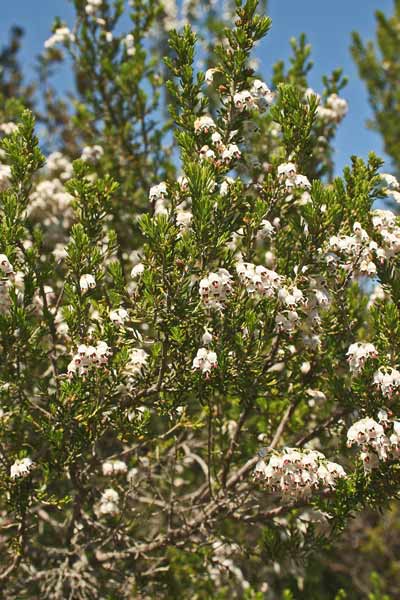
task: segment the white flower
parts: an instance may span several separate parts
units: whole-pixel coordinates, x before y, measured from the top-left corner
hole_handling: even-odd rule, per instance
[[[385,292],[383,286],[380,284],[376,284],[373,289],[368,301],[367,308],[370,309],[377,302],[385,299]]]
[[[349,447],[355,443],[360,444],[368,443],[379,438],[384,434],[384,430],[382,425],[371,418],[367,417],[358,421],[349,428],[347,435],[348,445]]]
[[[257,79],[253,81],[250,92],[258,108],[261,112],[265,111],[272,103],[274,98],[274,95],[265,83]]]
[[[205,74],[205,81],[207,85],[211,85],[213,83],[214,75],[215,73],[219,71],[217,68],[211,68],[207,70]]]
[[[126,463],[121,460],[111,460],[105,461],[102,465],[102,471],[104,476],[108,476],[121,475],[127,473],[127,467]]]
[[[317,106],[317,114],[322,121],[328,122],[338,123],[344,118],[348,111],[348,106],[347,101],[341,98],[336,94],[331,94],[326,100],[326,106]]]
[[[225,196],[228,194],[230,186],[234,183],[235,180],[234,179],[230,177],[226,177],[220,186],[220,190],[219,192],[221,196]]]
[[[6,255],[2,254],[0,254],[0,269],[4,274],[9,276],[10,275],[14,273],[14,270]]]
[[[17,131],[18,130],[18,126],[16,123],[12,122],[8,122],[0,124],[0,132],[4,134],[5,135],[9,135]]]
[[[196,356],[193,360],[192,368],[194,369],[201,370],[203,374],[208,374],[212,369],[217,367],[217,357],[216,352],[210,351],[203,347],[198,350]]]
[[[302,374],[307,374],[309,373],[311,369],[311,365],[309,361],[304,361],[301,365],[300,370]]]
[[[400,252],[400,228],[397,224],[396,214],[389,210],[374,210],[372,213],[372,222],[375,230],[380,233],[382,240],[382,248],[377,247],[375,242],[370,243],[369,248],[382,260],[390,258]]]
[[[379,458],[377,454],[375,452],[371,451],[363,451],[360,453],[360,457],[363,463],[365,473],[366,472],[371,472],[371,471],[379,466]]]
[[[109,347],[106,342],[102,341],[99,341],[95,349],[96,351],[96,358],[100,365],[104,365],[108,363],[108,359],[111,353],[111,351]]]
[[[148,354],[142,349],[138,349],[136,348],[131,350],[129,357],[129,361],[126,367],[129,374],[136,375],[141,374],[143,370],[146,366],[148,359]]]
[[[103,493],[100,500],[96,511],[99,517],[109,515],[114,516],[119,513],[119,495],[117,491],[111,488],[107,488]]]
[[[131,273],[131,277],[134,279],[138,278],[144,271],[144,267],[143,263],[138,263],[132,268]]]
[[[240,111],[249,110],[255,107],[255,100],[253,96],[249,90],[243,90],[238,92],[234,95],[233,100],[235,107]]]
[[[194,129],[197,134],[201,133],[205,133],[206,134],[210,132],[215,130],[216,126],[214,121],[210,116],[204,115],[195,120],[194,125]]]
[[[374,383],[380,390],[382,394],[391,397],[393,393],[399,388],[400,384],[400,373],[397,369],[389,367],[380,367],[378,371],[374,375]]]
[[[304,98],[309,101],[312,97],[316,97],[319,102],[321,100],[321,96],[316,91],[311,88],[307,88],[304,94]]]
[[[96,13],[101,6],[103,2],[103,0],[87,0],[87,3],[85,7],[85,11],[88,15],[92,15]]]
[[[199,151],[199,156],[201,160],[214,160],[216,156],[214,151],[207,145],[203,145],[201,149]]]
[[[80,288],[83,293],[85,293],[90,289],[94,289],[96,286],[96,281],[93,275],[91,274],[83,274],[80,278]]]
[[[108,364],[109,357],[111,353],[109,347],[105,341],[99,341],[95,347],[84,344],[79,345],[77,351],[68,366],[67,372],[70,379],[76,375],[83,377],[87,375],[90,368],[101,368]]]
[[[255,265],[251,263],[243,262],[239,262],[236,266],[236,270],[241,282],[245,285],[247,292],[251,294],[256,292],[260,295],[270,297],[274,295],[278,289],[281,283],[281,276],[274,271],[268,269],[261,265]]]
[[[202,343],[206,346],[210,344],[213,340],[213,337],[211,333],[208,329],[206,329],[202,337]]]
[[[189,187],[189,182],[188,178],[184,175],[182,175],[178,177],[177,182],[179,186],[182,191],[187,191]]]
[[[51,175],[57,174],[60,179],[64,181],[72,177],[73,173],[73,167],[71,161],[65,156],[60,152],[56,151],[47,156],[46,167]],[[43,181],[42,184],[49,184],[50,182]],[[36,188],[38,191],[40,183]],[[53,185],[59,185],[54,183]]]
[[[56,169],[65,167],[65,170],[59,171],[59,178],[39,182],[33,192],[31,193],[28,208],[30,216],[43,220],[44,224],[54,226],[54,224],[67,227],[72,222],[73,214],[71,207],[72,196],[66,190],[60,179],[67,179],[71,176],[71,172],[68,168],[70,164],[57,159],[50,165]]]
[[[81,159],[86,162],[88,162],[92,164],[94,164],[104,155],[104,151],[101,145],[95,145],[93,146],[86,146],[84,147],[81,155]]]
[[[181,231],[186,231],[189,229],[193,216],[191,212],[192,211],[187,210],[179,209],[181,210],[177,210],[176,217],[176,223],[178,227],[179,227]]]
[[[123,40],[122,39],[124,46],[125,44],[127,54],[128,56],[132,56],[136,53],[134,36],[131,34],[127,34]]]
[[[374,345],[370,343],[357,342],[350,345],[346,355],[347,356],[351,372],[359,372],[363,367],[368,358],[377,358],[377,351]]]
[[[305,302],[305,298],[303,293],[300,289],[295,286],[289,288],[285,287],[281,287],[278,292],[278,297],[284,306],[285,305],[287,308],[292,309],[303,304]]]
[[[156,185],[151,187],[149,193],[149,198],[150,202],[154,205],[155,214],[159,214],[167,212],[166,209],[165,202],[168,197],[167,186],[166,182],[163,181]]]
[[[230,274],[227,270],[221,268],[216,272],[211,272],[199,282],[199,291],[203,304],[211,308],[222,308],[224,302],[232,290],[232,278]]]
[[[224,162],[228,162],[228,163],[234,159],[239,159],[241,156],[241,152],[236,144],[229,144],[222,153],[221,157]]]
[[[369,417],[359,420],[350,427],[347,434],[347,445],[350,447],[355,444],[361,447],[360,457],[363,463],[365,472],[369,472],[373,469],[379,467],[379,461],[397,460],[400,456],[400,422],[390,419],[386,410],[380,410],[378,416],[380,423]]]
[[[348,104],[346,100],[340,97],[336,94],[332,94],[327,98],[326,103],[327,107],[332,110],[334,114],[337,121],[342,120],[346,115],[348,111]]]
[[[10,475],[11,479],[15,479],[20,478],[27,477],[33,468],[34,466],[32,460],[28,457],[21,459],[17,459],[11,466],[10,471]]]
[[[224,147],[222,141],[222,137],[220,133],[219,132],[215,132],[211,134],[211,142],[221,149],[225,148]]]
[[[269,220],[265,219],[263,219],[260,223],[259,235],[264,238],[267,237],[272,237],[275,233],[275,229],[274,227]]]
[[[294,179],[294,186],[298,188],[307,189],[311,189],[311,184],[307,177],[303,175],[299,174],[297,174]]]
[[[114,324],[119,326],[123,326],[126,320],[129,319],[129,315],[125,308],[119,308],[114,310],[110,311],[110,319]]]
[[[55,30],[53,34],[49,39],[45,41],[44,46],[46,49],[54,47],[57,43],[67,43],[75,41],[75,37],[69,29],[68,27],[60,27]]]
[[[11,174],[11,170],[10,166],[0,164],[0,192],[4,191],[8,188],[10,184]]]
[[[393,190],[400,191],[400,185],[396,177],[391,174],[383,173],[381,173],[380,176],[381,179],[389,190]]]
[[[139,471],[137,467],[136,469],[135,467],[131,469],[130,469],[128,473],[127,474],[127,479],[128,483],[132,486],[135,482],[138,476]]]
[[[290,177],[288,178],[293,178],[296,176],[297,172],[297,167],[294,163],[290,162],[288,163],[283,163],[279,165],[278,164],[277,172],[279,177],[285,178]]]
[[[290,319],[281,312],[276,313],[275,321],[276,327],[278,331],[287,332],[285,333],[290,333],[294,330],[296,323],[295,319]],[[284,369],[284,363],[282,363],[283,367]]]
[[[257,479],[263,481],[270,490],[278,493],[284,497],[299,499],[310,496],[314,490],[323,487],[335,488],[337,480],[346,476],[344,469],[336,463],[328,461],[322,453],[311,450],[301,450],[290,448],[284,448],[281,454],[272,455],[267,465],[263,459],[257,463],[254,474]]]

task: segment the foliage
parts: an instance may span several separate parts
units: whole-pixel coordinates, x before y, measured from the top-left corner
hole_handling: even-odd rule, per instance
[[[390,16],[385,15],[381,10],[376,11],[376,38],[375,43],[371,41],[364,43],[357,31],[353,33],[352,52],[361,77],[365,82],[368,93],[369,100],[374,116],[368,125],[381,134],[385,151],[392,160],[396,175],[400,171],[400,152],[398,122],[399,100],[399,84],[400,64],[398,51],[400,38],[399,24],[400,20],[400,4],[399,0],[394,0],[394,13]]]
[[[1,151],[0,180],[0,473],[0,580],[5,598],[248,598],[327,598],[353,598],[348,575],[336,580],[316,557],[328,557],[363,508],[381,509],[399,495],[398,400],[396,372],[388,392],[375,378],[398,365],[399,225],[394,214],[376,212],[372,206],[399,185],[380,176],[381,160],[372,154],[366,162],[355,156],[341,176],[333,177],[333,139],[348,106],[339,95],[346,81],[338,69],[324,79],[320,96],[308,87],[310,49],[304,36],[292,42],[291,65],[275,64],[271,91],[259,78],[251,60],[253,50],[267,33],[272,21],[260,13],[257,0],[237,0],[225,16],[207,3],[187,3],[182,20],[168,2],[133,0],[126,12],[122,1],[75,0],[76,22],[70,30],[58,19],[39,62],[44,104],[20,80],[14,47],[6,48],[0,58],[14,76],[12,92],[6,79],[0,79]],[[68,56],[77,84],[71,98],[58,98],[50,76]],[[350,427],[369,416],[383,432],[355,449]],[[386,591],[375,573],[369,590],[372,598],[385,598]],[[42,145],[37,138],[34,114],[45,131]],[[371,282],[384,285],[372,294]]]

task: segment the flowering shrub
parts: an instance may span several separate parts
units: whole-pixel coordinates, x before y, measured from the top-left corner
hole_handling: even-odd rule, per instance
[[[189,25],[174,31],[178,17],[166,3],[131,1],[131,31],[120,33],[123,2],[74,0],[78,19],[72,29],[57,21],[41,60],[45,72],[67,53],[78,77],[73,119],[66,118],[58,99],[49,90],[45,123],[55,147],[38,144],[33,114],[17,98],[1,95],[0,238],[0,528],[0,582],[10,598],[197,597],[277,598],[273,586],[276,565],[331,543],[353,515],[367,505],[377,507],[399,494],[399,451],[399,273],[400,225],[394,212],[374,209],[376,199],[397,199],[398,180],[379,172],[382,162],[371,153],[367,164],[355,156],[341,177],[332,178],[332,140],[349,107],[339,94],[345,82],[336,70],[319,95],[307,86],[308,52],[304,38],[293,44],[294,57],[288,73],[279,62],[271,82],[264,83],[251,63],[251,50],[270,28],[270,19],[257,13],[257,0],[236,2],[233,26],[210,28],[211,41],[199,68],[195,33]],[[198,25],[202,19],[189,5],[187,18]],[[169,102],[169,117],[164,115],[163,99]],[[347,447],[360,445],[361,455]]]

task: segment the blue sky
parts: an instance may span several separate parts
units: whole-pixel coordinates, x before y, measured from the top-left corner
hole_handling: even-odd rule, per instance
[[[382,145],[378,135],[365,128],[365,121],[371,114],[367,101],[363,84],[358,78],[356,69],[349,54],[350,35],[353,30],[359,31],[364,39],[373,37],[375,28],[374,11],[379,9],[389,14],[392,10],[392,0],[297,0],[269,0],[269,13],[273,21],[272,29],[267,38],[259,48],[257,53],[262,63],[262,71],[265,75],[267,83],[272,64],[281,58],[285,59],[290,55],[289,42],[290,37],[306,32],[313,49],[312,55],[315,65],[310,78],[311,86],[318,92],[321,88],[321,77],[340,65],[351,80],[343,93],[350,106],[350,112],[341,126],[338,134],[336,148],[336,164],[338,172],[348,163],[350,155],[355,154],[365,157],[371,149],[383,156]],[[23,66],[28,76],[32,71],[36,56],[42,48],[45,40],[49,36],[54,15],[58,15],[68,23],[72,25],[73,11],[69,0],[15,0],[8,2],[3,1],[0,10],[0,41],[7,39],[7,33],[11,25],[20,24],[26,31],[23,55]],[[64,72],[56,81],[61,89],[69,84]]]

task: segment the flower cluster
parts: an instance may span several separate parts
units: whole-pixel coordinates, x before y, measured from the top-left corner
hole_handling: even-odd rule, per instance
[[[382,190],[387,196],[392,197],[395,202],[400,203],[400,184],[396,177],[390,174],[386,173],[381,173],[380,176],[383,188]]]
[[[277,297],[280,307],[275,319],[277,330],[291,334],[296,328],[301,326],[304,340],[307,338],[313,339],[315,337],[312,332],[315,327],[319,327],[321,323],[321,311],[329,307],[331,303],[331,297],[329,292],[323,279],[318,277],[310,277],[307,281],[307,288],[301,289],[293,282],[281,278],[276,281]]]
[[[103,475],[109,477],[121,475],[126,474],[128,469],[126,463],[120,460],[107,460],[102,465],[102,471]]]
[[[80,288],[83,293],[86,293],[88,290],[93,289],[96,287],[96,282],[95,277],[91,274],[83,274],[80,278],[79,284]]]
[[[313,491],[319,488],[334,488],[338,479],[346,476],[344,469],[337,463],[328,461],[322,453],[314,450],[301,450],[290,448],[284,448],[283,453],[271,456],[267,465],[262,458],[256,465],[254,474],[257,479],[265,481],[267,487],[272,491],[290,498],[300,498],[309,497]]]
[[[207,115],[203,115],[195,120],[194,125],[194,129],[196,134],[204,133],[205,134],[215,131],[216,125],[214,121],[211,117]]]
[[[123,39],[122,41],[126,49],[126,52],[128,56],[132,56],[136,53],[134,36],[131,34],[127,34]]]
[[[374,210],[372,213],[372,221],[374,228],[382,237],[382,247],[378,249],[377,256],[382,260],[390,258],[394,256],[400,252],[400,228],[397,224],[395,214],[389,210]]]
[[[201,280],[199,284],[199,291],[203,304],[210,308],[222,308],[226,299],[232,291],[232,278],[229,272],[225,269],[219,267],[218,271],[209,273],[206,277]]]
[[[99,517],[110,515],[111,516],[116,516],[119,512],[119,495],[117,491],[111,488],[108,488],[103,492],[99,502],[96,508],[96,512]]]
[[[14,274],[14,270],[7,256],[3,254],[0,254],[0,271],[5,275],[8,277],[12,276]]]
[[[167,185],[164,181],[150,188],[149,197],[150,202],[154,205],[154,214],[162,214],[168,212],[166,211],[165,200],[168,198]]]
[[[195,134],[200,135],[202,134],[210,136],[209,143],[202,146],[199,151],[199,156],[201,160],[209,160],[215,162],[216,164],[221,162],[226,163],[230,163],[232,160],[241,158],[241,152],[238,146],[234,143],[224,144],[221,133],[217,131],[217,127],[213,119],[210,116],[204,115],[195,120],[194,125]]]
[[[370,239],[367,233],[357,221],[353,226],[353,235],[332,236],[329,241],[328,252],[326,256],[327,265],[334,267],[341,265],[348,271],[353,270],[355,275],[364,275],[373,276],[376,274],[377,268],[374,261],[375,255],[379,256],[378,245]]]
[[[17,459],[11,466],[10,471],[10,475],[11,479],[15,479],[27,477],[31,471],[34,467],[34,463],[32,461],[29,457],[26,457],[22,459]]]
[[[282,279],[276,272],[268,269],[261,265],[256,265],[246,262],[239,262],[236,266],[236,270],[240,280],[245,285],[247,292],[251,294],[256,293],[262,296],[273,297],[280,286]]]
[[[73,176],[73,167],[71,162],[65,155],[58,151],[55,151],[48,156],[46,162],[46,168],[49,174],[49,175],[58,176],[60,180],[65,181],[69,179]]]
[[[120,308],[110,311],[109,315],[110,319],[114,325],[121,327],[129,318],[129,314],[127,310],[121,307]]]
[[[28,206],[29,216],[49,227],[49,231],[56,233],[55,239],[60,240],[59,229],[65,230],[71,225],[73,218],[73,213],[71,205],[72,197],[66,190],[61,180],[61,173],[60,178],[48,179],[39,182],[30,195],[30,201]],[[48,168],[58,169],[61,165],[55,163],[48,163]],[[63,173],[68,174],[65,170]]]
[[[131,272],[131,276],[134,280],[135,279],[139,278],[142,274],[144,272],[145,268],[143,263],[138,263],[132,268]]]
[[[129,360],[126,367],[126,370],[129,375],[137,375],[141,374],[143,370],[147,365],[148,357],[147,353],[142,349],[135,348],[131,350],[129,356]]]
[[[379,460],[384,462],[400,458],[400,422],[395,420],[390,419],[386,411],[382,410],[378,414],[378,422],[370,417],[364,418],[358,421],[351,426],[347,433],[347,443],[348,447],[355,445],[361,446],[361,459],[366,473],[379,466]]]
[[[278,293],[278,297],[282,304],[289,309],[294,309],[300,306],[305,303],[305,298],[302,290],[295,286],[289,287],[291,288],[285,287],[281,287]]]
[[[329,250],[326,256],[327,263],[332,266],[336,266],[342,263],[345,269],[349,270],[353,269],[355,275],[363,275],[374,276],[377,271],[376,261],[382,262],[392,257],[400,252],[400,228],[397,224],[395,214],[388,210],[374,210],[372,213],[372,223],[375,230],[381,237],[382,241],[380,246],[376,241],[370,239],[369,235],[361,226],[358,222],[354,223],[353,228],[353,235],[332,236],[329,241]]]
[[[374,383],[380,390],[383,395],[391,397],[393,393],[397,391],[400,386],[400,373],[397,369],[390,367],[380,367],[374,375]]]
[[[376,358],[378,355],[377,351],[375,347],[372,343],[359,342],[355,342],[349,346],[348,350],[346,355],[349,363],[350,371],[355,372],[359,372],[364,366],[367,360],[370,359]]]
[[[11,168],[7,165],[0,164],[0,192],[4,191],[5,190],[9,187],[10,183],[11,172]]]
[[[84,377],[87,375],[90,368],[103,368],[107,365],[111,353],[109,347],[105,341],[99,341],[96,346],[88,346],[84,344],[80,345],[68,366],[68,375],[71,379],[75,374]]]
[[[95,145],[93,146],[85,146],[82,151],[81,158],[82,160],[91,164],[94,164],[98,162],[104,154],[104,151],[101,145]]]
[[[9,291],[13,283],[17,283],[17,279],[13,267],[9,261],[6,255],[0,253],[0,312],[6,311],[10,305],[10,300]],[[5,277],[1,276],[4,275]]]
[[[11,121],[0,124],[0,133],[4,134],[5,135],[10,135],[18,130],[18,125]]]
[[[243,90],[235,94],[233,99],[235,107],[241,112],[248,110],[257,109],[261,112],[263,112],[273,103],[274,95],[265,83],[258,79],[253,82],[250,90]]]
[[[222,139],[219,133],[215,132],[211,137],[211,141],[215,146],[215,150],[208,145],[207,144],[202,147],[199,152],[200,159],[205,160],[209,160],[216,162],[221,161],[225,163],[230,163],[232,160],[241,158],[241,152],[239,148],[236,144],[232,143],[226,145],[222,143]],[[219,155],[219,159],[217,157],[217,152]]]
[[[320,105],[317,109],[317,114],[323,121],[330,122],[339,123],[346,115],[348,111],[348,104],[346,100],[340,97],[336,94],[330,94],[326,99],[324,106]]]
[[[85,10],[86,14],[91,15],[95,14],[99,9],[103,3],[103,0],[87,0],[86,7],[85,5]]]
[[[191,211],[190,210],[186,210],[182,208],[179,208],[176,213],[176,223],[179,228],[181,233],[188,230],[192,221],[193,217],[193,215]]]
[[[300,316],[297,310],[305,307],[306,299],[302,291],[298,287],[293,285],[294,286],[283,286],[278,289],[278,300],[280,301],[282,308],[277,314],[275,320],[278,331],[284,331],[288,333],[291,333],[295,327],[300,321]]]
[[[277,169],[278,176],[288,190],[296,189],[300,189],[307,190],[311,188],[311,184],[307,177],[297,172],[297,166],[293,163],[289,162],[280,164]]]
[[[196,356],[193,360],[192,368],[197,370],[201,370],[203,374],[208,375],[212,369],[217,367],[217,356],[215,352],[203,347],[198,350]]]
[[[44,46],[47,49],[51,48],[58,44],[73,42],[75,41],[75,35],[70,31],[68,27],[63,26],[56,29],[52,35],[45,41]]]

